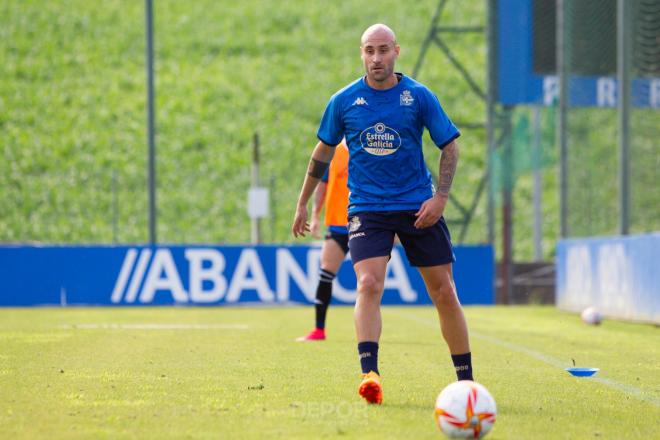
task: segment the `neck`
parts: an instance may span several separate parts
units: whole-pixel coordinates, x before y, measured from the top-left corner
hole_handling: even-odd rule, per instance
[[[385,90],[393,87],[398,84],[398,79],[394,73],[393,74],[381,81],[377,81],[371,78],[367,74],[366,81],[371,88],[379,90]]]

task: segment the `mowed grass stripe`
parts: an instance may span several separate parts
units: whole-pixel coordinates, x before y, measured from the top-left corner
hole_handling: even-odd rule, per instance
[[[106,323],[83,323],[74,325],[68,324],[61,325],[57,328],[68,329],[99,330],[109,329],[124,330],[247,330],[250,326],[243,324],[183,324],[173,323],[151,324],[128,324]]]
[[[656,419],[660,416],[660,411],[655,403],[660,386],[659,359],[650,349],[640,355],[648,358],[644,380],[646,387],[630,394],[621,393],[627,386],[608,378],[600,382],[608,387],[594,386],[593,380],[570,377],[562,368],[571,364],[569,357],[566,364],[546,352],[547,347],[557,350],[554,332],[549,332],[541,342],[535,329],[556,326],[564,330],[563,343],[570,342],[570,352],[575,353],[575,338],[582,339],[585,331],[590,334],[611,327],[602,338],[591,337],[584,344],[578,344],[581,357],[588,359],[604,348],[600,344],[610,347],[607,338],[636,334],[635,345],[650,343],[657,335],[657,328],[610,321],[602,328],[586,327],[576,316],[560,312],[551,307],[467,307],[466,312],[472,335],[472,348],[476,379],[488,387],[498,402],[498,432],[506,434],[504,438],[584,438],[596,436],[603,438],[652,438],[660,433],[658,426],[637,423],[640,413]],[[403,320],[429,329],[438,328],[435,311],[419,309],[393,309],[389,312]],[[629,364],[628,349],[613,349],[609,349],[609,358],[598,365],[602,371],[618,373],[621,365]],[[515,339],[515,343],[504,342],[503,337]],[[519,346],[524,352],[511,349]],[[526,325],[530,328],[529,335],[525,329]]]
[[[567,364],[559,359],[553,357],[540,351],[521,345],[505,341],[493,336],[474,331],[470,331],[470,336],[474,339],[479,340],[505,348],[514,352],[521,353],[525,355],[538,360],[561,370],[565,369]],[[660,399],[650,396],[645,395],[642,390],[629,384],[621,383],[608,378],[598,377],[592,377],[584,380],[592,380],[598,382],[623,393],[649,403],[660,408]],[[436,322],[411,315],[405,315],[412,319],[427,326],[437,326]]]

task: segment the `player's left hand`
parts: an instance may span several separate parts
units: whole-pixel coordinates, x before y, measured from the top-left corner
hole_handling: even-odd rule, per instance
[[[443,214],[448,198],[440,195],[436,193],[433,197],[425,201],[420,208],[415,214],[417,218],[414,225],[417,229],[421,229],[429,227],[435,224],[439,221]]]
[[[307,221],[308,215],[307,206],[297,206],[296,212],[293,223],[292,228],[292,232],[295,238],[300,236],[304,237],[306,232],[310,232],[310,226]]]

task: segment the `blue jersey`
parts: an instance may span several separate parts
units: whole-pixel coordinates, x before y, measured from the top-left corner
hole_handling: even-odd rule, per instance
[[[317,135],[322,142],[329,145],[338,145],[345,136],[350,154],[348,184],[350,192],[349,205],[349,214],[364,211],[384,211],[417,210],[423,202],[433,196],[432,178],[423,158],[422,137],[424,126],[428,129],[432,140],[441,149],[461,134],[445,113],[435,95],[424,85],[403,75],[397,85],[387,90],[379,90],[369,87],[364,78],[360,78],[332,96],[326,108]]]

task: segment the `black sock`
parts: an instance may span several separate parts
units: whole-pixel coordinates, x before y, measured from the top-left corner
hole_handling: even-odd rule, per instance
[[[359,342],[358,345],[358,350],[361,366],[362,372],[366,374],[367,372],[373,371],[379,374],[377,363],[378,357],[378,342]]]
[[[471,352],[463,354],[451,355],[452,359],[456,372],[458,380],[473,380],[472,369],[471,356]]]
[[[321,269],[320,274],[320,278],[316,293],[315,309],[316,315],[316,328],[324,329],[327,311],[331,299],[332,291],[332,282],[335,277],[335,274],[327,270]]]

